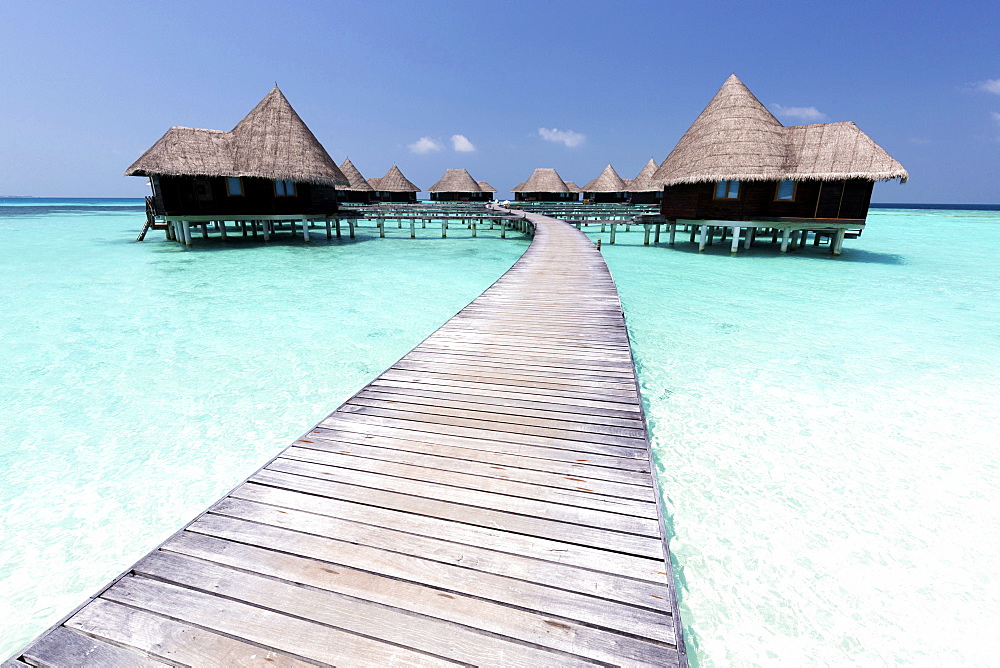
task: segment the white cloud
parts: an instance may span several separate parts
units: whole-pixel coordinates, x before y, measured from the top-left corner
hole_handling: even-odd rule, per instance
[[[824,120],[828,117],[815,107],[785,107],[779,104],[772,104],[771,106],[775,114],[782,117],[796,119],[804,121],[819,121]]]
[[[586,139],[585,135],[571,130],[559,130],[554,128],[550,129],[544,128],[539,128],[538,131],[539,136],[548,141],[564,143],[568,147],[575,147],[581,145]]]
[[[1000,78],[996,79],[991,79],[980,82],[975,85],[977,89],[982,91],[996,94],[1000,94]]]
[[[410,151],[417,154],[424,154],[443,150],[443,145],[429,137],[426,136],[409,145]]]
[[[459,134],[455,134],[451,138],[453,149],[458,152],[475,152],[475,147],[469,139],[463,135]]]
[[[991,116],[992,119],[999,124],[1000,124],[1000,113],[996,112],[990,112]]]

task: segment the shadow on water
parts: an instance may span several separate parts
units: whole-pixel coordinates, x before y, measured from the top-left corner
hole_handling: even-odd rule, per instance
[[[731,253],[729,242],[718,242],[706,247],[704,251],[699,251],[697,243],[690,243],[686,241],[671,247],[663,243],[650,245],[650,249],[659,248],[668,252],[676,252],[693,255],[728,257],[733,256],[747,260],[782,257],[794,259],[827,260],[841,262],[879,264],[900,266],[907,263],[904,255],[844,247],[841,255],[838,257],[831,254],[828,246],[815,247],[810,244],[787,253],[781,253],[778,246],[765,243],[756,245],[748,250],[741,246],[736,254]],[[616,245],[637,247],[643,244],[616,244]],[[615,248],[609,245],[602,249]]]

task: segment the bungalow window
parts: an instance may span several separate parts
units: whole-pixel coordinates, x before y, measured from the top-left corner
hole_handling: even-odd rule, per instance
[[[793,180],[780,180],[777,186],[775,198],[776,201],[793,201],[796,188],[796,182]]]
[[[715,199],[739,199],[739,188],[740,182],[737,180],[725,180],[723,181],[718,181],[714,195]]]
[[[230,196],[243,196],[244,194],[241,177],[226,177],[227,193]]]
[[[292,197],[296,196],[295,183],[291,180],[282,180],[274,180],[275,194],[278,197]]]

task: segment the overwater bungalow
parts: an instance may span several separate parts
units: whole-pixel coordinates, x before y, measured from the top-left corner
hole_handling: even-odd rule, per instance
[[[519,184],[512,189],[516,201],[574,201],[578,199],[577,190],[571,190],[555,170],[551,168],[536,168],[529,179]]]
[[[582,191],[580,187],[574,182],[570,180],[566,180],[565,183],[571,194],[569,200],[570,201],[579,201]]]
[[[855,227],[863,227],[875,181],[899,179],[904,183],[909,175],[903,166],[850,121],[784,127],[735,75],[731,75],[653,175],[652,181],[664,184],[661,211],[668,221],[693,220],[725,225],[725,221],[775,222],[774,227],[836,232],[838,244],[850,222]]]
[[[654,182],[653,177],[658,168],[657,163],[651,158],[633,180],[628,178],[627,182],[629,198],[633,204],[648,204],[659,203],[662,195],[662,185]]]
[[[278,87],[274,87],[253,110],[230,131],[173,126],[126,171],[125,175],[148,177],[152,188],[151,212],[158,216],[195,218],[209,216],[219,221],[230,216],[294,220],[306,215],[331,214],[337,211],[336,188],[346,186],[349,181],[289,103]]]
[[[478,186],[479,185],[482,192],[489,194],[489,199],[494,199],[495,195],[498,191],[497,189],[491,186],[488,182],[482,181],[477,181]]]
[[[348,180],[350,184],[345,188],[338,190],[338,196],[341,201],[361,203],[370,203],[374,198],[375,190],[363,176],[348,157],[340,166],[340,169]]]
[[[583,199],[599,203],[619,203],[628,200],[628,186],[609,163],[600,174],[582,187]]]
[[[483,191],[478,182],[474,180],[466,169],[447,169],[441,179],[428,189],[432,200],[437,201],[488,201],[492,199],[492,194]]]
[[[417,199],[417,194],[421,189],[406,178],[396,164],[393,164],[384,176],[376,179],[368,179],[375,192],[373,200],[383,202],[404,202],[415,203]]]

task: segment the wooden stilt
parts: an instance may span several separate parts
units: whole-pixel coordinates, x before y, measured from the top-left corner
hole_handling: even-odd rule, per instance
[[[668,242],[669,246],[675,246],[676,233],[677,229],[677,225],[675,222],[669,224],[669,233]]]
[[[609,243],[614,246],[616,239],[616,231],[617,223],[611,221],[610,226],[611,228],[610,232],[610,236]]]
[[[192,246],[192,236],[189,221],[185,220],[181,222],[183,233],[183,241],[186,246]]]
[[[756,232],[756,228],[747,228],[745,231],[744,249],[749,250],[751,246],[753,238]]]
[[[650,224],[644,224],[644,238],[643,245],[649,245],[650,231]]]
[[[740,234],[741,228],[738,226],[733,226],[732,233],[731,254],[736,254],[738,250],[739,246],[740,238]]]
[[[477,237],[477,224],[475,220],[472,221],[471,227],[472,233],[472,237]]]
[[[791,234],[791,228],[787,228],[783,230],[780,252],[784,253],[788,251]]]
[[[846,230],[841,228],[836,230],[835,236],[831,245],[831,251],[834,256],[839,256],[841,253]]]
[[[654,245],[659,244],[660,240],[661,226],[658,222],[655,226]]]
[[[410,234],[410,238],[415,238],[415,221],[414,219],[410,219],[409,224]]]
[[[693,226],[687,226],[690,233],[689,243],[695,243],[697,231],[696,233],[696,227],[692,225]]]
[[[227,227],[225,221],[216,221],[221,237],[224,240],[228,239]]]
[[[709,227],[708,225],[700,225],[699,246],[699,252],[703,252],[707,244],[707,239],[708,235]]]
[[[265,242],[270,241],[270,234],[269,221],[265,220],[262,220],[261,223],[263,237]]]
[[[209,237],[208,222],[203,222],[202,224],[201,222],[201,227],[202,235],[204,239],[208,239]]]
[[[772,228],[772,236],[771,243],[777,243],[778,239],[779,232],[777,228]]]
[[[306,244],[311,242],[310,235],[310,221],[303,220],[301,223],[303,240]]]
[[[380,219],[378,222],[379,236],[381,238],[385,238],[385,223],[384,219]]]
[[[442,220],[441,225],[441,234],[442,238],[446,238],[447,236],[447,222],[446,220]]]
[[[350,219],[352,220],[348,220],[349,230],[349,238],[354,240],[355,236],[355,230],[356,220]]]

